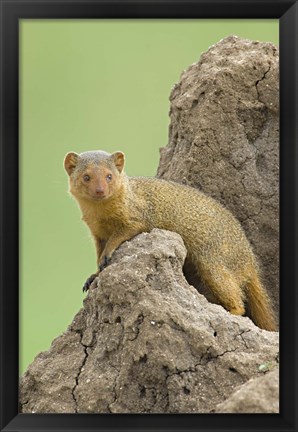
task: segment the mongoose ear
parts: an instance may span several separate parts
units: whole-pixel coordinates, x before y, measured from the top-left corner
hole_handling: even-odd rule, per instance
[[[113,153],[112,156],[114,163],[120,174],[123,170],[125,161],[125,156],[123,152],[118,151],[118,152]]]
[[[76,166],[79,156],[77,153],[73,152],[69,152],[65,157],[64,162],[64,167],[69,176],[71,174]]]

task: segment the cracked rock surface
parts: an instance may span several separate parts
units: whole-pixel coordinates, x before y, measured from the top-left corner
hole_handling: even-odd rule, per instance
[[[81,309],[65,332],[54,340],[49,350],[38,355],[22,377],[20,384],[20,405],[22,413],[206,413],[214,411],[215,407],[232,395],[238,386],[247,382],[250,378],[263,376],[269,366],[278,364],[278,333],[262,330],[255,326],[248,317],[237,317],[230,314],[219,305],[211,304],[192,286],[187,283],[182,271],[186,250],[180,235],[167,231],[155,229],[150,233],[144,233],[121,245],[114,255],[111,263],[92,284]]]
[[[173,88],[170,98],[171,105],[170,110],[169,144],[161,150],[161,157],[157,175],[162,178],[187,184],[197,188],[218,200],[230,210],[241,223],[252,245],[261,265],[264,284],[272,298],[277,317],[279,308],[279,129],[279,55],[277,47],[272,44],[246,40],[233,36],[229,36],[213,46],[201,56],[200,60],[182,73],[180,80]]]

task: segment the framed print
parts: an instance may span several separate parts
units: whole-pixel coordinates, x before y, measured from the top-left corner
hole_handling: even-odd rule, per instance
[[[53,1],[1,0],[1,381],[1,430],[136,430],[140,431],[245,430],[297,431],[296,399],[297,347],[296,237],[297,3],[293,1],[141,1]]]

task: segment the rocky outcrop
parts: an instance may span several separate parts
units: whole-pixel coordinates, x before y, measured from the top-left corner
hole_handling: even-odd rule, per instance
[[[219,305],[211,304],[193,287],[187,283],[182,271],[186,250],[180,236],[175,233],[155,229],[150,233],[144,233],[125,243],[115,252],[111,263],[93,283],[84,301],[84,306],[75,317],[67,330],[53,342],[49,350],[38,355],[22,377],[20,384],[20,411],[25,413],[208,413],[232,395],[238,386],[266,372],[266,365],[276,365],[278,361],[278,333],[262,330],[255,326],[249,318],[232,316]]]
[[[171,95],[169,142],[167,146],[161,149],[161,156],[158,172],[159,177],[184,183],[200,189],[223,203],[240,221],[259,258],[263,272],[264,283],[272,297],[278,316],[279,278],[279,88],[279,60],[278,49],[270,43],[264,43],[240,39],[235,36],[230,36],[217,43],[201,56],[200,60],[182,73],[180,81],[173,89]]]

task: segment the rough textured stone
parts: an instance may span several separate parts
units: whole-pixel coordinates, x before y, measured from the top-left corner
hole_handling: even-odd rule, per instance
[[[215,412],[220,413],[279,413],[279,371],[276,367],[274,370],[263,376],[251,379],[246,383],[242,385],[225,401],[217,406]]]
[[[75,317],[66,332],[54,340],[49,350],[38,355],[22,377],[20,384],[20,404],[22,413],[66,413],[208,413],[232,394],[237,386],[260,374],[264,364],[276,364],[278,360],[278,333],[262,330],[255,326],[249,318],[232,316],[220,306],[210,303],[193,287],[189,285],[183,275],[182,268],[186,253],[181,237],[175,233],[155,229],[150,233],[144,233],[121,245],[114,255],[111,263],[93,283],[84,301],[84,306]]]
[[[167,146],[161,149],[161,157],[157,175],[162,178],[169,179],[196,187],[217,199],[233,212],[241,223],[258,256],[262,267],[264,283],[273,299],[275,309],[278,314],[279,270],[279,84],[279,60],[278,49],[270,43],[263,43],[241,39],[235,36],[230,36],[217,43],[201,56],[200,60],[182,73],[180,81],[173,89],[171,95],[169,142]]]

